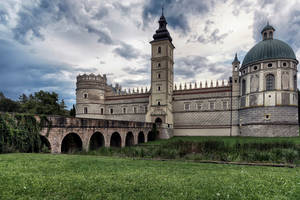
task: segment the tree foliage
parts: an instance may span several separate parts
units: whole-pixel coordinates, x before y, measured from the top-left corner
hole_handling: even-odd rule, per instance
[[[35,93],[28,96],[25,94],[20,95],[19,99],[18,101],[14,101],[10,99],[5,97],[1,91],[0,94],[0,111],[5,112],[26,113],[31,114],[35,114],[58,115],[62,115],[66,116],[70,114],[68,110],[66,110],[66,106],[64,100],[59,101],[59,97],[57,93],[53,92],[48,92],[41,90],[41,91]]]
[[[12,115],[10,114],[0,114],[0,153],[19,152],[36,152],[49,151],[49,146],[48,148],[46,144],[42,142],[41,137],[39,133],[41,128],[41,124],[37,121],[33,115],[17,114]],[[42,124],[42,119],[41,122]]]

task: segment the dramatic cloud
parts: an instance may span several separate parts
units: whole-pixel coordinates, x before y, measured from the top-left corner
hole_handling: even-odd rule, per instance
[[[117,55],[129,60],[138,58],[140,55],[140,54],[137,49],[136,49],[132,46],[128,44],[124,43],[122,43],[119,45],[121,46],[114,49],[114,53],[118,54]]]
[[[9,98],[17,98],[22,93],[32,93],[41,89],[58,92],[61,97],[65,99],[69,107],[75,102],[75,88],[76,76],[81,73],[107,74],[109,84],[121,84],[124,88],[149,87],[151,78],[151,47],[149,43],[158,25],[162,5],[164,5],[164,14],[168,22],[168,28],[176,48],[174,52],[174,78],[176,82],[188,82],[223,79],[227,80],[231,73],[231,63],[236,52],[242,62],[245,55],[257,42],[261,41],[261,31],[268,21],[276,28],[275,37],[288,43],[295,51],[297,58],[300,58],[300,2],[296,0],[285,1],[277,0],[213,0],[209,1],[189,0],[166,0],[162,1],[148,0],[130,0],[126,1],[110,0],[8,0],[2,0],[0,5],[0,88]]]

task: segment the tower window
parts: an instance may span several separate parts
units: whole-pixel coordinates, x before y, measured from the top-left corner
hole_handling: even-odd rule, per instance
[[[254,70],[257,70],[259,68],[256,66],[254,66]]]
[[[123,114],[126,114],[126,108],[123,108]]]
[[[158,103],[159,107],[161,104],[159,100]]]
[[[157,76],[160,80],[161,77],[160,72]]]
[[[268,67],[272,67],[272,63],[270,63],[269,62]]]
[[[88,94],[86,93],[84,93],[83,97],[84,95],[84,99],[87,99],[88,98]]]
[[[160,85],[159,87],[158,85],[158,91],[162,90],[161,89]]]
[[[137,108],[135,106],[133,109],[134,113],[137,113]]]
[[[158,63],[158,67],[161,67],[161,65],[162,64]]]
[[[285,63],[283,63],[284,68],[287,64]]]
[[[88,108],[86,107],[84,107],[84,114],[88,114]]]
[[[268,74],[266,77],[266,90],[269,91],[270,91],[275,89],[275,78],[273,74]]]
[[[161,47],[159,45],[158,50],[158,54],[162,53],[161,52]]]
[[[111,108],[110,110],[110,114],[113,114],[113,109]]]
[[[101,115],[105,114],[104,113],[104,109],[102,107],[100,111]]]
[[[273,33],[271,32],[269,32],[269,38],[272,38],[273,37]]]
[[[242,95],[245,95],[246,91],[246,81],[244,78],[242,81]]]

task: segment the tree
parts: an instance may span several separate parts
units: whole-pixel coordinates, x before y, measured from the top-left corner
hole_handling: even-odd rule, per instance
[[[76,115],[76,110],[74,104],[70,111],[70,115],[71,117],[75,117]]]
[[[0,111],[5,112],[19,112],[20,108],[20,104],[19,103],[7,98],[3,98],[3,100],[1,97],[0,102]]]

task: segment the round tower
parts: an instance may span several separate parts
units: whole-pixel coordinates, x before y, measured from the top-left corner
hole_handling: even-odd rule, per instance
[[[259,136],[263,137],[288,136],[298,136],[299,129],[298,124],[297,67],[298,62],[294,52],[290,46],[284,42],[273,38],[275,30],[271,25],[267,24],[261,32],[262,36],[262,41],[257,44],[247,53],[239,70],[241,74],[240,81],[240,109],[239,113],[240,119],[240,133],[244,136]]]
[[[76,91],[76,117],[91,118],[95,118],[99,119],[104,118],[105,110],[104,104],[105,98],[105,87],[107,83],[107,80],[106,75],[100,76],[102,75],[96,75],[92,74],[88,75],[84,74],[85,75],[81,75],[77,76]]]

